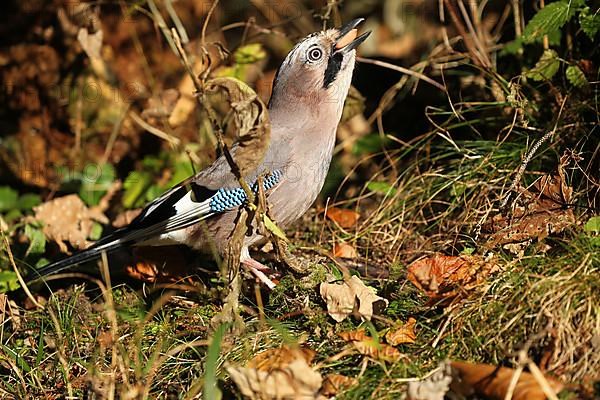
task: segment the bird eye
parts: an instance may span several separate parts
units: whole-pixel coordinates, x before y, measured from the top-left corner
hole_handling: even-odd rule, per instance
[[[308,57],[308,61],[312,62],[316,62],[320,60],[321,59],[323,55],[323,51],[319,48],[318,47],[314,47],[309,50],[307,55]]]

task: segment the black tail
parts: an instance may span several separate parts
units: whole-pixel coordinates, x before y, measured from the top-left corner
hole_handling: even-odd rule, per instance
[[[35,281],[43,278],[43,277],[61,272],[83,263],[89,261],[99,258],[103,252],[110,253],[127,244],[119,237],[122,235],[115,235],[113,234],[97,242],[89,248],[75,254],[62,260],[48,264],[39,269],[33,269],[30,277],[28,277],[28,282]]]

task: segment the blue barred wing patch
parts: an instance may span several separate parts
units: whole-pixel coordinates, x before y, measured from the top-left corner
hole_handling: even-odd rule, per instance
[[[210,200],[210,211],[213,213],[218,213],[239,207],[245,203],[247,199],[246,194],[242,188],[229,188],[231,189],[220,188],[217,192]],[[275,186],[280,180],[283,174],[281,170],[276,170],[265,178],[263,181],[263,190],[267,191]],[[252,191],[257,193],[257,181],[252,184]]]

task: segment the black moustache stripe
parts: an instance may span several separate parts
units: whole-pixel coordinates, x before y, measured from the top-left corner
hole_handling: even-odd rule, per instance
[[[335,80],[341,68],[343,59],[343,55],[340,51],[330,56],[328,62],[327,67],[324,74],[323,87],[328,88]]]

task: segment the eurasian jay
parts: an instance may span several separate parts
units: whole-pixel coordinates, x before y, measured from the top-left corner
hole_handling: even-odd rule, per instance
[[[344,104],[351,82],[355,61],[355,49],[366,39],[370,32],[358,36],[356,28],[364,19],[356,19],[342,27],[314,33],[301,40],[288,54],[276,74],[268,107],[271,126],[271,140],[263,160],[246,178],[252,189],[256,191],[258,176],[264,176],[263,187],[272,217],[280,227],[284,228],[304,214],[315,200],[322,188],[331,162],[337,127],[340,121]],[[183,182],[148,204],[129,225],[98,241],[88,248],[65,259],[49,264],[34,272],[31,280],[57,273],[78,264],[97,258],[104,252],[110,253],[123,246],[183,244],[202,252],[209,252],[213,244],[219,252],[224,252],[235,225],[236,217],[247,200],[246,194],[240,186],[225,157],[221,156],[212,165]],[[263,265],[250,257],[248,248],[265,238],[253,228],[250,235],[245,236],[240,261],[259,276]],[[230,151],[235,160],[235,144]]]

